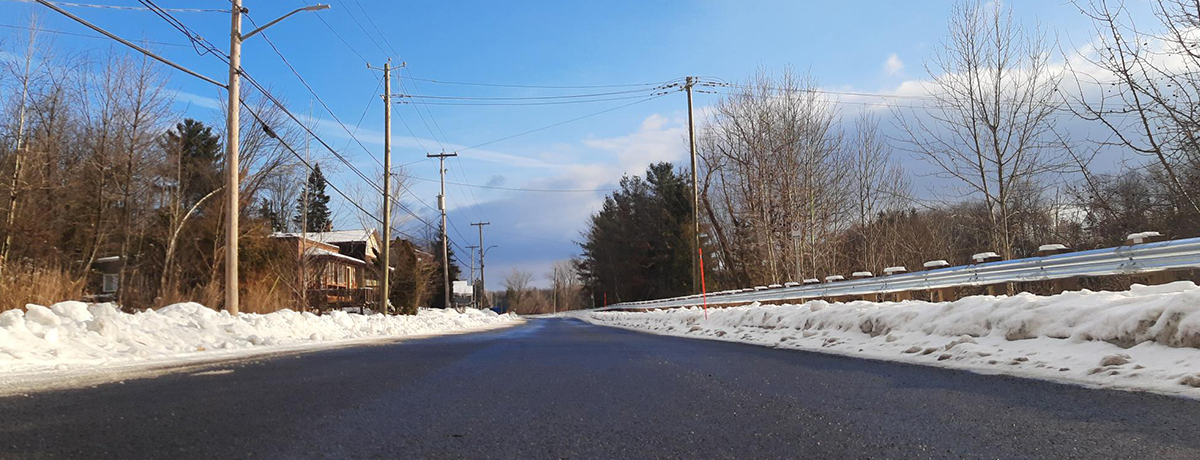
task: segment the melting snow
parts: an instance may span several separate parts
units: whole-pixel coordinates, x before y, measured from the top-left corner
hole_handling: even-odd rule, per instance
[[[1110,388],[1145,390],[1200,398],[1200,288],[1188,281],[1155,286],[1134,285],[1129,292],[1072,292],[1042,297],[1026,293],[1011,296],[975,296],[941,304],[921,301],[831,303],[817,300],[798,305],[752,305],[709,310],[707,321],[701,308],[678,309],[647,312],[592,312],[582,316],[590,322],[672,335],[689,336],[962,369],[986,373],[1000,373]]]

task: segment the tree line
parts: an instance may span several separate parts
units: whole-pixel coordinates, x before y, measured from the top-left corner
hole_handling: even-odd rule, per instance
[[[926,58],[924,95],[890,100],[847,115],[813,77],[786,70],[776,76],[762,69],[743,82],[733,83],[697,129],[701,237],[708,291],[787,282],[899,266],[918,269],[927,260],[945,259],[960,265],[979,252],[995,252],[1006,258],[1029,257],[1043,244],[1057,243],[1081,250],[1118,245],[1131,233],[1153,229],[1174,238],[1200,236],[1200,212],[1195,191],[1200,189],[1200,119],[1196,101],[1200,99],[1200,42],[1193,32],[1200,24],[1200,11],[1194,1],[1168,0],[1153,1],[1155,28],[1137,28],[1122,5],[1101,1],[1074,4],[1095,25],[1094,51],[1055,59],[1056,48],[1043,30],[1014,20],[1010,6],[967,0],[952,8],[942,45]],[[579,277],[598,304],[692,294],[690,172],[655,163],[641,176],[624,177],[582,233]],[[1103,153],[1132,154],[1137,161],[1112,166],[1096,164]],[[1066,125],[1089,123],[1102,134],[1076,140]],[[928,173],[916,175],[901,164],[903,159],[917,160]]]

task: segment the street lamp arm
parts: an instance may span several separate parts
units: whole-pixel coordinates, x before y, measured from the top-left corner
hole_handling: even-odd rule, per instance
[[[296,13],[307,11],[317,11],[331,8],[328,4],[317,4],[296,9],[255,29],[247,34],[241,36],[241,40],[246,40],[258,33]]]

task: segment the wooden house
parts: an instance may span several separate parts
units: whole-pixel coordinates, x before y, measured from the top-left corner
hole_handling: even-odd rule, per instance
[[[276,233],[271,236],[289,243],[295,250],[298,258],[302,262],[298,264],[299,278],[305,280],[308,307],[319,310],[369,306],[378,302],[376,291],[379,284],[379,275],[376,265],[382,244],[377,232],[373,229],[299,233]]]

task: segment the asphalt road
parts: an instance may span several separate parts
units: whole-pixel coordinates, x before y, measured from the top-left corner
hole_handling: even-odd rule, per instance
[[[0,398],[0,458],[713,458],[1200,458],[1200,401],[1126,392],[1095,390],[1037,381],[720,342],[665,337],[588,325],[574,320],[535,320],[513,329],[334,350],[223,365],[207,370],[77,389]]]

